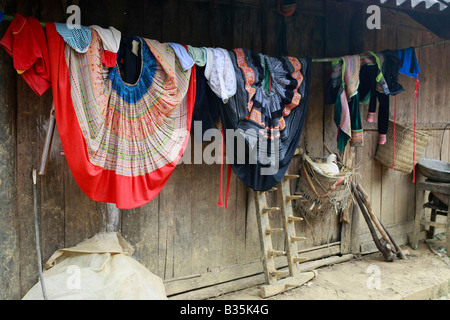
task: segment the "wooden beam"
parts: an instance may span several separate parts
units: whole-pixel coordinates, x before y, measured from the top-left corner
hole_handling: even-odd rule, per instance
[[[418,5],[412,8],[411,4],[411,0],[406,0],[403,4],[399,6],[396,4],[396,0],[388,0],[382,4],[379,0],[375,3],[369,3],[365,0],[344,0],[338,2],[347,2],[350,4],[354,3],[355,4],[363,4],[367,6],[372,5],[370,4],[375,4],[380,7],[398,11],[405,12],[420,12],[435,15],[441,16],[449,13],[445,11],[450,10],[450,7],[442,11],[439,10],[439,5],[433,5],[431,8],[427,9],[424,6],[424,2],[419,3]]]

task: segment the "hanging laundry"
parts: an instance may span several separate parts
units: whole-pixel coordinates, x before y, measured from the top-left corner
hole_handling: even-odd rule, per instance
[[[397,54],[400,59],[400,66],[399,72],[413,78],[418,78],[418,75],[421,71],[418,63],[417,60],[414,47],[410,47],[405,49],[397,50]]]
[[[0,44],[13,59],[14,67],[35,93],[40,96],[46,92],[51,85],[50,79],[49,58],[47,44],[44,31],[39,21],[31,17],[26,18],[17,13],[0,42]]]
[[[384,144],[386,141],[386,134],[389,121],[389,95],[395,95],[405,90],[398,82],[398,78],[399,60],[391,50],[387,50],[376,54],[370,51],[360,55],[345,56],[336,61],[332,65],[332,71],[330,79],[325,89],[325,104],[335,104],[335,110],[334,120],[338,128],[338,134],[337,141],[338,149],[343,152],[349,140],[352,146],[358,146],[363,145],[363,132],[359,104],[369,104],[369,110],[366,122],[373,122],[376,113],[377,99],[379,103],[379,115],[378,119],[379,131],[379,144]]]
[[[376,88],[379,92],[383,92],[387,95],[391,94],[388,84],[384,76],[383,71],[383,67],[384,57],[382,54],[371,52],[373,51],[366,51],[361,58],[361,66],[368,65],[376,65],[377,67],[376,78]]]
[[[389,94],[394,96],[404,91],[404,88],[398,83],[398,79],[400,64],[399,65],[400,60],[395,52],[391,50],[385,50],[377,54],[369,52],[375,59],[376,65],[367,64],[361,68],[360,79],[361,77],[361,82],[359,91],[362,96],[366,95],[370,95],[367,122],[374,122],[378,99],[378,131],[379,135],[378,140],[378,144],[382,145],[386,143],[386,136],[389,122],[390,104]],[[382,74],[386,86],[388,87],[382,90],[379,85],[380,83],[378,76]]]
[[[95,201],[115,203],[118,208],[135,208],[152,200],[161,190],[169,178],[182,155],[188,142],[195,96],[195,68],[185,72],[180,67],[170,46],[153,40],[138,38],[142,55],[142,65],[139,78],[133,86],[122,81],[117,67],[109,69],[103,66],[101,60],[102,42],[97,32],[92,29],[92,41],[86,54],[80,55],[66,45],[57,32],[54,24],[48,23],[46,29],[50,55],[52,80],[56,119],[63,148],[70,168],[76,181],[85,194]]]
[[[188,45],[187,44],[189,54],[192,58],[197,66],[202,67],[206,65],[207,57],[207,52],[205,47],[202,47],[198,48]]]
[[[0,11],[0,21],[1,23],[4,19],[4,12]]]
[[[225,104],[236,92],[236,77],[232,62],[226,49],[220,48],[206,48],[207,54],[207,62],[205,68],[205,76],[212,91],[220,97]]]
[[[64,40],[71,48],[80,53],[84,53],[88,50],[91,40],[91,30],[89,27],[77,25],[70,29],[66,23],[54,23],[57,31]]]
[[[167,43],[172,47],[184,71],[191,69],[194,64],[195,64],[193,59],[192,58],[188,53],[186,48],[183,45],[175,43],[169,43],[171,42]]]
[[[135,84],[140,76],[141,68],[142,53],[140,47],[141,41],[138,37],[132,36],[123,36],[120,43],[119,50],[117,54],[117,62],[119,69],[124,81],[128,84]]]
[[[196,121],[200,121],[202,130],[200,137],[198,131],[194,137],[195,141],[198,143],[202,143],[204,134],[207,130],[219,127],[218,123],[220,122],[219,108],[222,103],[221,99],[211,90],[208,84],[207,80],[204,75],[204,67],[196,67],[196,96],[193,114],[193,126]]]
[[[396,95],[404,91],[404,88],[398,82],[399,71],[401,66],[401,61],[397,54],[397,51],[391,50],[382,50],[379,54],[383,56],[382,68],[382,72],[388,86],[390,95]]]
[[[102,41],[103,48],[102,55],[102,63],[107,67],[112,67],[116,66],[117,60],[117,53],[119,49],[120,45],[121,37],[121,32],[113,27],[111,26],[107,29],[101,27],[96,25],[92,25],[91,28],[96,30]]]
[[[345,147],[350,139],[352,146],[363,146],[363,135],[362,124],[359,105],[359,94],[358,89],[360,81],[359,77],[361,62],[359,55],[347,55],[334,62],[333,64],[331,77],[325,90],[325,103],[330,104],[335,103],[334,114],[334,121],[338,128],[337,142],[337,146],[340,151],[344,152]]]
[[[244,141],[245,150],[240,149],[239,141],[232,143],[225,134],[226,153],[228,158],[232,158],[232,169],[245,185],[255,190],[262,191],[268,191],[283,179],[299,141],[305,118],[309,93],[311,74],[311,58],[295,58],[291,57],[273,58],[244,49],[239,48],[229,51],[236,75],[237,86],[236,94],[230,98],[228,103],[219,108],[223,129],[232,129],[237,136],[237,140]]]
[[[377,83],[376,78],[378,70],[378,65],[365,65],[361,67],[360,78],[361,80],[359,90],[361,97],[368,96],[370,98],[368,102],[369,106],[368,111],[368,115],[366,121],[371,123],[374,122],[378,99],[378,129],[379,135],[378,144],[386,144],[386,136],[389,120],[389,96],[384,93],[377,90]]]

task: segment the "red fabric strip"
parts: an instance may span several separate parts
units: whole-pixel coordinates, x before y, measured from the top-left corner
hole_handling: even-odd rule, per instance
[[[416,132],[417,112],[417,98],[418,94],[419,86],[420,83],[418,78],[416,78],[415,93],[415,97],[414,116],[414,142],[413,146],[414,150],[413,155],[413,183],[415,183],[415,173],[416,147]]]
[[[221,132],[221,156],[220,175],[219,196],[218,206],[223,208],[223,195],[222,191],[223,181],[223,173],[224,147],[224,138],[223,129]]]
[[[393,160],[392,169],[395,169],[395,150],[396,132],[396,117],[397,101],[397,97],[395,94],[394,116],[394,120],[393,135]]]
[[[228,202],[230,187],[231,174],[232,168],[231,164],[228,164],[227,181],[226,197],[225,200],[225,209],[229,208],[228,207]]]

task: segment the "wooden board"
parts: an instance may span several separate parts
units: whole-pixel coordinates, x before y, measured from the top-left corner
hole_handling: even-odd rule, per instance
[[[17,151],[16,138],[17,140],[16,123],[17,112],[16,109],[16,73],[11,66],[13,62],[12,58],[3,50],[0,53],[0,93],[0,111],[1,115],[0,120],[0,224],[0,236],[2,240],[0,242],[0,300],[13,299],[19,299],[21,296],[21,290],[19,245],[19,229],[17,211],[17,183],[16,170],[17,160],[16,156]],[[5,1],[3,4],[5,10],[13,8],[13,1]],[[7,24],[0,24],[0,33],[3,34],[7,28]]]

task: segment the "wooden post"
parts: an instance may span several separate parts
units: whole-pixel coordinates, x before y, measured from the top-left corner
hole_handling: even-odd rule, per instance
[[[17,299],[21,299],[20,287],[19,252],[18,222],[17,219],[17,186],[16,157],[17,153],[16,138],[16,124],[17,94],[16,80],[17,74],[12,67],[12,59],[4,50],[0,50],[0,115],[0,223],[1,227],[0,232],[0,259],[1,263],[0,272],[0,300]],[[15,1],[5,0],[2,5],[2,10],[12,10],[15,6]],[[10,23],[2,23],[0,26],[0,33],[4,34]]]
[[[114,203],[108,203],[106,207],[107,209],[107,221],[105,221],[106,227],[106,232],[117,232],[119,231],[120,223],[120,211]]]
[[[424,213],[424,206],[423,208],[424,201],[424,197],[425,191],[421,182],[417,183],[416,184],[416,191],[415,212],[415,220],[413,236],[411,243],[411,246],[415,251],[418,247],[420,232],[420,221]]]

